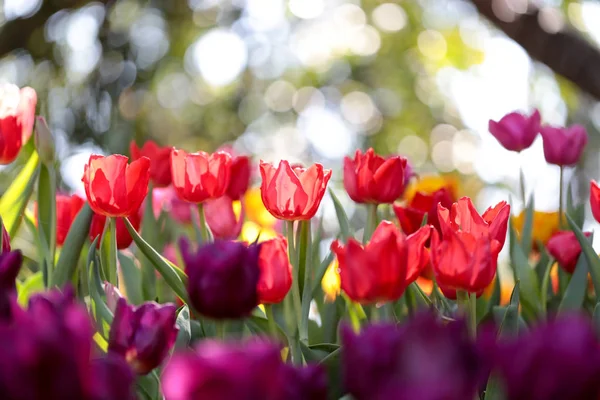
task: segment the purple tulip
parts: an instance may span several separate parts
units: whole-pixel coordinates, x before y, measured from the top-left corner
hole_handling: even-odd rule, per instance
[[[0,253],[0,291],[16,294],[16,280],[22,264],[23,258],[20,250],[4,252]]]
[[[5,228],[3,224],[2,225],[2,247],[1,249],[2,253],[8,252],[11,251],[10,237],[8,232]]]
[[[150,372],[155,368],[159,366],[173,346],[177,335],[178,329],[175,324],[176,316],[176,307],[172,304],[160,305],[154,302],[147,302],[137,307],[128,305],[124,298],[120,298],[117,303],[114,319],[111,327],[108,345],[108,351],[122,356],[138,374],[144,375]]]
[[[277,382],[279,386],[274,396],[269,400],[327,400],[327,376],[324,369],[321,365],[308,365],[305,367],[296,367],[289,364],[283,364],[281,370],[281,377]]]
[[[512,400],[582,399],[597,399],[600,395],[600,344],[589,321],[582,316],[572,315],[560,317],[543,325],[538,326],[519,337],[501,340],[495,347],[492,357],[496,370],[504,380],[507,397]]]
[[[386,324],[368,326],[357,336],[349,327],[344,326],[341,333],[342,349],[343,381],[346,389],[358,400],[370,399],[375,400],[391,399],[402,400],[417,399],[422,400],[473,399],[482,377],[482,359],[474,344],[470,339],[464,324],[458,323],[443,325],[430,315],[422,315],[401,326]]]
[[[91,373],[93,377],[91,393],[87,400],[113,400],[117,399],[130,400],[135,400],[136,397],[132,390],[133,384],[135,379],[135,375],[127,363],[122,357],[108,353],[106,356],[92,360],[91,365]]]
[[[247,245],[243,243],[232,241],[218,240],[200,247],[195,254],[190,252],[189,243],[182,238],[180,245],[182,255],[188,277],[188,292],[193,307],[200,313],[213,319],[232,319],[241,318],[249,315],[258,304],[257,286],[260,275],[258,263],[260,245]]]
[[[162,387],[166,400],[194,400],[198,399],[227,400],[243,399],[250,400],[269,400],[273,398],[271,392],[276,386],[277,378],[283,365],[280,354],[279,346],[272,343],[255,338],[242,342],[221,342],[210,340],[203,341],[197,347],[195,352],[190,352],[175,354],[165,368],[161,379]]]
[[[548,163],[561,166],[571,166],[577,164],[588,141],[588,136],[584,127],[580,125],[574,125],[564,128],[549,126],[542,126],[540,131],[543,139],[543,145],[545,158]]]
[[[536,108],[530,117],[517,112],[513,112],[506,115],[498,122],[491,120],[489,122],[488,128],[490,132],[498,141],[502,146],[508,150],[519,152],[530,147],[535,139],[540,130],[540,126],[541,118],[538,110]]]

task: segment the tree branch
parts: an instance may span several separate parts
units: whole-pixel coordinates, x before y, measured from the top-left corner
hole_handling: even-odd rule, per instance
[[[540,25],[539,9],[525,14],[516,14],[514,20],[503,20],[497,15],[499,8],[506,4],[505,0],[470,0],[475,6],[480,14],[484,16],[507,35],[523,47],[532,58],[545,64],[556,73],[561,75],[575,84],[583,91],[600,100],[600,51],[586,40],[574,32],[563,31],[555,32],[549,32]]]

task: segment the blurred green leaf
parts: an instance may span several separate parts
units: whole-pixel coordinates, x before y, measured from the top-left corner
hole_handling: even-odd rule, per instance
[[[42,272],[37,272],[26,279],[20,287],[18,293],[18,303],[23,307],[27,306],[30,298],[33,294],[43,292],[45,289],[43,282],[43,277]]]
[[[517,245],[516,238],[516,233],[511,222],[510,229],[510,242],[511,264],[515,272],[518,281],[520,281],[519,289],[519,293],[524,312],[528,314],[532,317],[538,316],[541,312],[540,297],[540,286],[533,268],[529,264],[527,256],[524,254],[521,246]]]
[[[580,310],[584,302],[588,284],[588,279],[587,279],[589,270],[586,258],[584,254],[581,254],[578,260],[570,281],[566,289],[558,310],[558,314],[576,310]],[[589,242],[592,242],[593,238],[588,238]]]
[[[334,205],[336,214],[343,242],[352,236],[350,228],[350,224],[348,218],[344,209],[339,200],[332,189],[328,189]]]
[[[39,171],[39,158],[37,152],[34,151],[23,168],[0,199],[0,213],[5,227],[11,237],[15,236],[18,230],[23,215],[28,202],[33,192],[37,180],[36,178]]]
[[[146,195],[144,214],[141,229],[141,236],[154,248],[161,248],[159,245],[160,228],[154,216],[153,203],[152,184],[150,184],[147,197]],[[142,254],[141,253],[139,258],[141,266],[141,287],[143,299],[150,301],[155,300],[156,296],[156,278],[155,269],[150,259]]]
[[[523,253],[526,255],[530,254],[532,246],[533,234],[533,223],[535,206],[533,192],[529,199],[529,201],[525,213],[525,219],[522,231],[521,232],[521,245],[523,249]]]
[[[129,257],[121,252],[119,252],[118,256],[122,274],[126,297],[129,303],[138,305],[143,303],[145,299],[142,295],[142,286],[141,272],[134,259]],[[155,273],[154,267],[151,272]]]
[[[72,280],[84,245],[87,240],[90,225],[93,213],[87,202],[79,212],[76,217],[70,228],[64,243],[54,272],[52,278],[50,286],[63,287],[68,281]]]
[[[600,258],[596,253],[592,246],[576,223],[571,217],[567,215],[567,220],[572,230],[575,234],[582,248],[583,253],[586,258],[588,267],[594,287],[596,295],[596,301],[600,300]]]
[[[175,349],[180,349],[187,348],[190,343],[192,337],[190,319],[190,314],[188,306],[186,304],[180,308],[176,321],[176,324],[179,329],[177,336],[175,345]]]

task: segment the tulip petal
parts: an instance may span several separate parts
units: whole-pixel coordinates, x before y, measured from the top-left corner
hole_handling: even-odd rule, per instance
[[[407,277],[406,279],[409,284],[415,281],[427,265],[425,257],[422,253],[426,253],[425,245],[431,234],[432,227],[430,224],[422,227],[412,234],[407,237],[403,244],[406,249]]]
[[[590,184],[590,204],[593,216],[597,222],[600,222],[600,187],[597,182],[592,180]]]
[[[150,176],[149,169],[150,171],[150,159],[146,157],[141,157],[126,167],[125,177],[127,190],[128,208],[127,214],[133,214],[139,209],[148,192],[148,187]]]

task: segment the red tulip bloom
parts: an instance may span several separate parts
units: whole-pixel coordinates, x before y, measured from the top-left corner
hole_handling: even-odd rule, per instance
[[[292,284],[292,266],[289,261],[287,249],[288,244],[286,239],[283,236],[279,235],[275,238],[261,243],[261,247],[259,255],[259,267],[261,272],[259,281],[257,287],[260,304],[273,304],[281,302],[285,297],[290,289]]]
[[[224,195],[228,186],[230,181],[232,160],[230,154],[223,152],[218,152],[210,154],[204,152],[190,153],[189,154],[182,150],[173,149],[171,155],[172,181],[178,196],[183,200],[194,203],[201,203],[208,199],[215,199]]]
[[[337,257],[339,264],[342,290],[354,301],[365,304],[398,300],[408,285],[416,280],[428,261],[427,253],[424,246],[430,235],[431,227],[427,225],[407,237],[394,225],[388,221],[382,221],[374,232],[370,242],[364,247],[351,237],[345,247],[338,240],[334,241],[331,247]]]
[[[571,274],[573,273],[582,250],[579,242],[573,231],[562,231],[553,235],[548,242],[546,247],[550,255],[557,260],[560,266],[567,272]],[[591,236],[591,232],[586,232],[583,234],[587,237]]]
[[[170,185],[171,181],[171,163],[170,161],[171,147],[160,147],[153,140],[149,140],[144,143],[143,148],[139,148],[133,140],[130,144],[130,151],[132,160],[137,160],[143,157],[149,158],[151,162],[150,167],[150,177],[153,183],[157,187],[164,187]]]
[[[596,221],[600,222],[600,186],[595,181],[591,181],[590,194],[590,204],[593,215]]]
[[[142,157],[128,165],[128,158],[122,155],[112,155],[105,157],[98,155],[91,155],[88,163],[85,167],[83,179],[87,198],[91,208],[95,213],[110,217],[117,217],[130,216],[138,211],[148,191],[150,160],[146,157]]]
[[[230,181],[225,193],[233,200],[240,200],[247,191],[250,184],[251,174],[251,162],[249,156],[233,156],[232,161]]]
[[[395,203],[393,206],[394,211],[405,234],[409,234],[413,233],[420,228],[425,215],[427,215],[427,223],[433,225],[441,234],[440,226],[437,214],[437,207],[439,203],[446,208],[451,207],[454,201],[452,194],[448,189],[443,188],[431,193],[417,192],[410,202],[407,206],[401,206]]]
[[[462,197],[458,202],[453,204],[451,210],[446,209],[442,205],[438,205],[438,214],[443,240],[437,231],[433,232],[431,243],[431,260],[437,282],[446,296],[451,298],[455,297],[455,290],[463,290],[480,295],[483,291],[492,281],[496,273],[498,255],[504,244],[506,236],[510,207],[504,201],[487,210],[480,217],[469,197]]]
[[[117,248],[121,250],[129,247],[133,240],[126,227],[125,223],[122,218],[117,218],[116,225],[116,229],[117,233],[116,237],[117,241]],[[91,222],[89,234],[90,241],[93,241],[96,237],[101,236],[106,222],[106,217],[99,214],[94,214]],[[135,213],[128,217],[128,218],[136,231],[139,231],[140,225],[140,218],[138,213]],[[99,240],[97,245],[98,249],[100,245],[100,240]]]
[[[72,223],[83,206],[86,201],[77,195],[68,196],[67,195],[60,194],[56,196],[56,242],[59,247],[64,243]]]
[[[242,215],[237,219],[233,206],[233,202],[227,195],[215,199],[206,201],[204,205],[204,210],[206,221],[214,237],[218,239],[234,239],[238,238],[241,232],[244,219]]]
[[[37,95],[34,89],[27,87],[20,89],[15,85],[11,84],[0,85],[0,164],[5,165],[10,163],[16,159],[22,146],[30,138],[35,120],[35,110],[37,102]]]
[[[297,166],[292,167],[287,160],[282,160],[276,169],[271,163],[260,162],[260,170],[262,178],[261,191],[262,200],[266,208],[274,217],[285,220],[307,220],[312,218],[316,213],[323,197],[329,180],[331,176],[331,170],[326,169],[320,164],[314,164],[307,169]]]
[[[392,203],[401,196],[404,191],[405,185],[405,170],[407,163],[406,157],[394,156],[386,159],[376,154],[371,147],[364,154],[359,150],[356,151],[354,159],[347,157],[344,158],[344,186],[351,199],[358,203]]]

